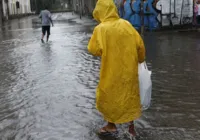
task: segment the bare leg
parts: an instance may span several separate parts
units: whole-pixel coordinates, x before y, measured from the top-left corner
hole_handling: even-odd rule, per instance
[[[44,36],[46,35],[42,34],[42,38],[41,39],[42,43],[44,43]]]
[[[116,132],[117,130],[117,128],[115,124],[113,123],[108,122],[108,124],[104,127],[100,129],[100,133],[107,132]]]
[[[135,137],[136,135],[134,123],[134,121],[131,121],[129,127],[129,133],[133,136]]]
[[[42,34],[42,38],[43,40],[45,35],[43,34]]]
[[[49,40],[49,35],[47,35],[47,39],[46,42],[50,41]]]

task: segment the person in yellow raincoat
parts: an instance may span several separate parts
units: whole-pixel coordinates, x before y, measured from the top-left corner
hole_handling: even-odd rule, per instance
[[[101,129],[99,133],[102,134],[114,133],[118,131],[115,124],[129,123],[130,121],[129,131],[133,136],[135,133],[133,121],[141,116],[141,108],[139,91],[138,70],[138,63],[142,63],[145,58],[145,49],[143,41],[138,33],[132,26],[129,22],[119,18],[116,7],[113,0],[98,0],[95,8],[93,12],[94,17],[100,24],[95,27],[93,34],[89,42],[88,49],[91,54],[101,57],[101,61],[100,80],[97,88],[96,97],[96,106],[98,110],[102,113],[104,118],[108,123],[106,126]]]

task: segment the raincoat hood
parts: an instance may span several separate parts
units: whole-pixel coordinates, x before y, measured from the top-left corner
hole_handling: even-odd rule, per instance
[[[103,22],[108,21],[115,20],[119,19],[119,15],[118,14],[117,9],[113,1],[114,0],[98,0],[95,8],[93,12],[93,16],[95,19],[96,20],[99,22]]]

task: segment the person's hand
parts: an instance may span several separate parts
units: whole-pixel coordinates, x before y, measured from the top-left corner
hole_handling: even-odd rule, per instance
[[[52,27],[54,27],[54,24],[52,24]]]

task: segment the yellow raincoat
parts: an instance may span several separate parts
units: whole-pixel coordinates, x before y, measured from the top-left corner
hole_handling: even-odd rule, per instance
[[[98,0],[96,7],[93,13],[94,18],[101,23],[94,29],[93,34],[89,43],[88,48],[89,52],[96,56],[101,56],[101,60],[100,81],[97,89],[96,98],[96,106],[99,111],[103,114],[105,120],[109,122],[118,124],[122,123],[126,123],[135,120],[141,116],[141,108],[139,92],[138,73],[138,63],[144,61],[145,57],[145,50],[143,42],[138,32],[134,29],[130,23],[124,20],[119,18],[115,5],[113,0]]]

